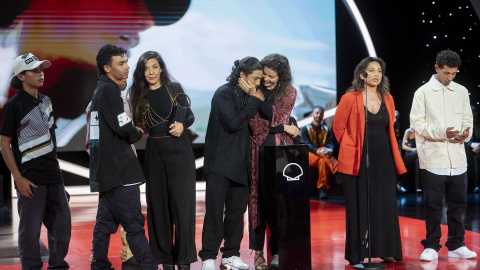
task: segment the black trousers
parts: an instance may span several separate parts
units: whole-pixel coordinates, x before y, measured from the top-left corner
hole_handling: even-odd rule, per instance
[[[37,185],[37,187],[31,189],[35,196],[33,199],[29,199],[20,194],[17,189],[19,221],[18,238],[19,254],[23,270],[36,270],[44,268],[41,258],[39,242],[42,224],[42,221],[48,232],[48,250],[49,254],[48,269],[68,269],[69,265],[65,260],[69,247],[71,236],[71,218],[69,206],[67,199],[65,188],[63,183],[58,184],[44,185]]]
[[[199,253],[199,257],[204,261],[210,259],[216,259],[221,242],[224,240],[224,245],[221,249],[224,258],[235,256],[240,256],[240,245],[243,238],[244,220],[244,216],[247,206],[249,194],[249,187],[234,182],[222,175],[211,173],[207,176],[206,183],[206,211],[204,221],[202,236],[202,249]]]
[[[259,161],[259,204],[261,223],[255,230],[249,232],[249,248],[256,251],[264,249],[266,226],[268,225],[271,234],[268,243],[270,251],[272,256],[278,254],[278,229],[277,214],[276,179],[270,175],[265,174],[264,152],[260,150],[258,159]]]
[[[116,233],[120,223],[126,232],[127,241],[136,260],[142,265],[142,269],[147,270],[158,269],[158,265],[154,261],[151,254],[145,234],[144,226],[145,220],[141,210],[140,195],[140,190],[138,185],[130,186],[119,186],[109,191],[100,193],[96,221],[93,232],[93,249],[95,261],[92,265],[92,269],[110,269],[112,265],[108,258],[108,252],[110,240],[110,235]]]
[[[148,218],[147,218],[150,248],[155,261],[160,264],[188,265],[197,260],[195,241],[195,206],[196,198],[195,187],[196,175],[194,154],[186,135],[182,134],[179,138],[172,137],[160,138],[149,138],[146,145],[145,160],[146,189]]]
[[[426,238],[421,241],[424,248],[432,248],[438,252],[442,246],[440,244],[441,232],[440,226],[444,197],[447,204],[448,239],[445,245],[447,246],[449,250],[454,250],[465,245],[464,240],[465,232],[463,218],[466,208],[467,187],[468,179],[466,172],[460,175],[452,176],[436,175],[426,170],[422,170],[422,182],[424,190],[425,204],[426,232],[427,230]]]

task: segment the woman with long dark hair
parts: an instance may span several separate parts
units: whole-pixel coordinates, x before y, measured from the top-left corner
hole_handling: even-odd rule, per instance
[[[381,58],[367,57],[360,62],[355,69],[352,85],[342,97],[336,111],[333,129],[335,135],[340,145],[337,167],[343,181],[346,207],[346,233],[345,258],[351,264],[361,263],[368,255],[368,249],[361,245],[367,228],[367,176],[366,159],[368,150],[369,161],[368,173],[370,205],[370,222],[369,243],[372,253],[372,257],[381,257],[387,262],[402,261],[402,251],[396,197],[396,174],[401,174],[406,172],[399,150],[393,125],[395,120],[395,108],[393,99],[389,92],[389,81],[385,74],[386,64]],[[364,71],[369,75],[364,78]],[[367,112],[367,122],[364,116]]]
[[[299,130],[295,125],[288,123],[296,98],[296,90],[292,85],[292,77],[289,62],[285,56],[278,54],[270,54],[262,59],[263,73],[262,83],[260,87],[265,99],[259,111],[249,122],[250,127],[251,163],[252,167],[249,205],[250,249],[255,250],[254,269],[268,269],[263,254],[266,225],[270,228],[271,235],[268,242],[271,254],[274,258],[271,263],[271,268],[278,268],[277,210],[276,199],[276,188],[275,179],[265,174],[264,151],[264,146],[271,146],[280,145],[286,143],[293,144],[292,137],[297,136]],[[243,81],[240,85],[248,88]]]
[[[188,96],[184,92],[180,84],[173,81],[162,58],[157,52],[147,51],[140,57],[133,75],[133,83],[129,90],[132,106],[134,123],[150,133],[147,141],[144,162],[144,168],[146,180],[147,212],[147,217],[150,249],[156,262],[163,265],[164,270],[174,270],[176,265],[181,269],[190,269],[190,264],[196,261],[195,229],[195,158],[189,141],[183,131],[194,123],[194,116],[190,108]]]

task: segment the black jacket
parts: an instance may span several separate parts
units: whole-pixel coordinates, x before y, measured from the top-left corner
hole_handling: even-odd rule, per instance
[[[118,186],[145,182],[141,166],[135,154],[132,150],[131,145],[141,139],[143,134],[135,128],[131,120],[125,113],[120,91],[119,86],[106,76],[102,75],[98,82],[92,98],[90,118],[90,187],[92,192],[104,192],[112,189]]]
[[[249,97],[248,103],[244,106],[244,93],[240,87],[224,84],[217,89],[212,99],[211,108],[205,141],[204,160],[204,175],[208,177],[208,174],[213,172],[224,176],[233,181],[247,186],[249,182],[250,160],[250,154],[249,121],[257,112],[263,101],[255,97]]]

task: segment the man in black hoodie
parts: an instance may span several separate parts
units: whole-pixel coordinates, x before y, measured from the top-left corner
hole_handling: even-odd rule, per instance
[[[110,269],[112,265],[108,259],[108,250],[110,239],[110,235],[116,233],[120,223],[127,233],[127,240],[134,256],[140,263],[143,270],[158,269],[151,254],[144,229],[145,220],[141,211],[140,194],[139,185],[145,182],[141,166],[135,154],[132,150],[131,144],[141,139],[143,135],[142,130],[135,127],[129,117],[125,113],[119,87],[122,81],[128,77],[129,69],[125,49],[107,43],[99,51],[96,58],[98,72],[100,76],[92,98],[90,118],[90,186],[92,192],[99,192],[99,202],[93,236],[94,261],[91,269]]]

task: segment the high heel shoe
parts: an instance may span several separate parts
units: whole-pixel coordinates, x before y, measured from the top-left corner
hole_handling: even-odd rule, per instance
[[[255,251],[254,264],[255,270],[265,270],[267,269],[267,265],[266,261],[264,257],[264,252],[262,251]]]

